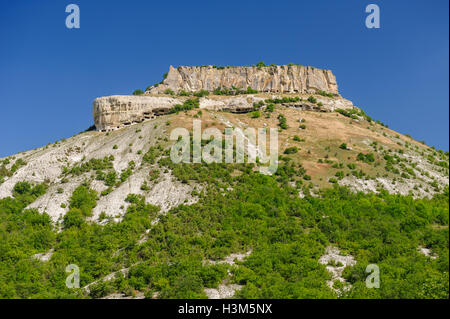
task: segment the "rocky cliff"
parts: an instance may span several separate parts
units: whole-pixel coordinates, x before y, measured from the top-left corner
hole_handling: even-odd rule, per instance
[[[170,109],[177,104],[182,104],[190,97],[148,96],[139,96],[116,95],[112,96],[100,97],[94,100],[93,105],[93,112],[94,122],[97,130],[102,131],[110,131],[141,122],[145,120],[153,119],[157,116],[169,113]],[[280,94],[271,95],[267,94],[248,94],[236,96],[218,96],[212,95],[205,97],[199,98],[199,108],[217,111],[226,111],[234,113],[246,113],[254,110],[254,104],[269,98],[280,98],[286,95]],[[302,100],[296,102],[282,103],[282,106],[304,110],[323,112],[328,112],[333,111],[338,108],[344,109],[353,108],[352,102],[341,97],[335,97],[331,98],[318,95],[316,98],[317,102],[313,103],[306,101],[307,94]]]
[[[109,131],[154,118],[159,115],[166,114],[177,104],[181,104],[190,97],[173,94],[182,91],[187,91],[184,95],[205,90],[213,93],[200,99],[200,108],[206,108],[212,110],[223,110],[237,113],[253,111],[255,103],[268,98],[277,98],[286,95],[299,95],[304,98],[301,102],[288,104],[284,106],[307,110],[320,111],[332,111],[337,108],[349,108],[353,107],[351,102],[342,98],[339,94],[336,79],[331,71],[297,65],[283,65],[285,66],[245,67],[247,66],[227,67],[201,66],[188,67],[182,66],[174,69],[171,65],[166,78],[160,85],[152,87],[141,96],[122,96],[116,95],[96,98],[93,104],[93,115],[96,128],[101,131]],[[252,94],[244,94],[228,96],[214,95],[214,89],[227,89],[240,88],[246,91],[250,86]],[[306,102],[308,94],[321,93],[322,95],[317,94],[317,104]],[[169,88],[172,95],[166,94]],[[322,96],[324,92],[331,95]]]
[[[260,92],[287,93],[314,93],[318,91],[324,91],[328,93],[338,94],[338,89],[335,77],[331,71],[317,68],[298,65],[284,65],[280,66],[251,67],[245,66],[227,67],[201,66],[181,66],[177,68],[170,66],[168,74],[165,80],[159,85],[149,89],[149,93],[162,93],[168,89],[178,92],[182,90],[192,92],[203,90],[212,91],[218,88],[223,88],[230,89],[233,87],[245,89],[249,87]]]
[[[173,106],[183,102],[176,98],[160,96],[159,97],[151,96],[138,96],[114,95],[112,96],[100,97],[95,99],[93,103],[93,116],[96,129],[102,131],[107,131],[119,128],[125,126],[144,121],[146,119],[153,119],[155,116],[168,113],[169,109]]]

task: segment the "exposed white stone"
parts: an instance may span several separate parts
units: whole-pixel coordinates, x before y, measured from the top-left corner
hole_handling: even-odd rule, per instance
[[[326,282],[328,286],[339,294],[342,292],[333,287],[334,282],[337,281],[344,283],[344,290],[347,290],[351,288],[351,286],[342,276],[344,269],[348,266],[352,266],[356,265],[356,261],[352,255],[345,256],[341,255],[339,248],[332,246],[327,246],[325,254],[320,257],[319,262],[321,264],[326,265],[326,269],[332,274],[332,279]]]

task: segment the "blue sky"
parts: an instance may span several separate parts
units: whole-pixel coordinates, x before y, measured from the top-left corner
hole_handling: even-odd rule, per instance
[[[449,4],[447,0],[422,1],[390,0],[377,1],[373,0],[260,1],[108,1],[104,0],[12,1],[0,0],[0,157],[31,149],[74,135],[92,125],[92,102],[96,97],[114,94],[129,94],[134,90],[160,81],[170,65],[251,65],[261,61],[277,64],[295,63],[331,69],[337,78],[341,94],[374,118],[386,123],[389,127],[444,150],[449,150]],[[365,25],[365,6],[371,3],[379,4],[381,12],[381,29],[367,29]],[[81,12],[81,29],[67,29],[65,7],[70,3],[78,4]]]

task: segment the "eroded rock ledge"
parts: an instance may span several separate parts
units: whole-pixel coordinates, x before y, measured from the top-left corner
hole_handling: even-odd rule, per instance
[[[110,131],[147,120],[153,119],[157,116],[169,113],[171,109],[177,104],[182,104],[190,97],[148,96],[129,96],[113,95],[115,96],[100,97],[94,100],[93,107],[93,112],[94,122],[97,130],[102,131]],[[203,97],[199,99],[199,105],[200,109],[206,109],[216,111],[226,111],[234,113],[244,113],[254,111],[254,104],[269,98],[279,98],[283,95],[251,94],[248,95],[232,96],[213,96]],[[296,102],[282,103],[283,106],[305,110],[323,112],[329,112],[339,108],[345,109],[354,107],[351,101],[338,97],[331,98],[318,96],[316,104],[308,102],[306,99]]]

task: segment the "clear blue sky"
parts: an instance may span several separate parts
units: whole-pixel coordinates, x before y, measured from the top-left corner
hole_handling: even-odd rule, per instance
[[[170,65],[251,65],[261,61],[277,64],[296,63],[334,70],[341,94],[374,118],[386,123],[389,127],[444,150],[449,150],[449,4],[447,0],[422,1],[376,0],[256,1],[108,1],[104,0],[12,1],[0,0],[0,157],[41,146],[78,133],[92,125],[92,102],[95,97],[116,94],[130,94],[134,89],[142,88],[159,81]],[[365,25],[365,6],[370,3],[379,4],[381,11],[381,29],[367,29]],[[78,4],[81,11],[81,28],[69,30],[65,26],[65,7],[70,3]]]

